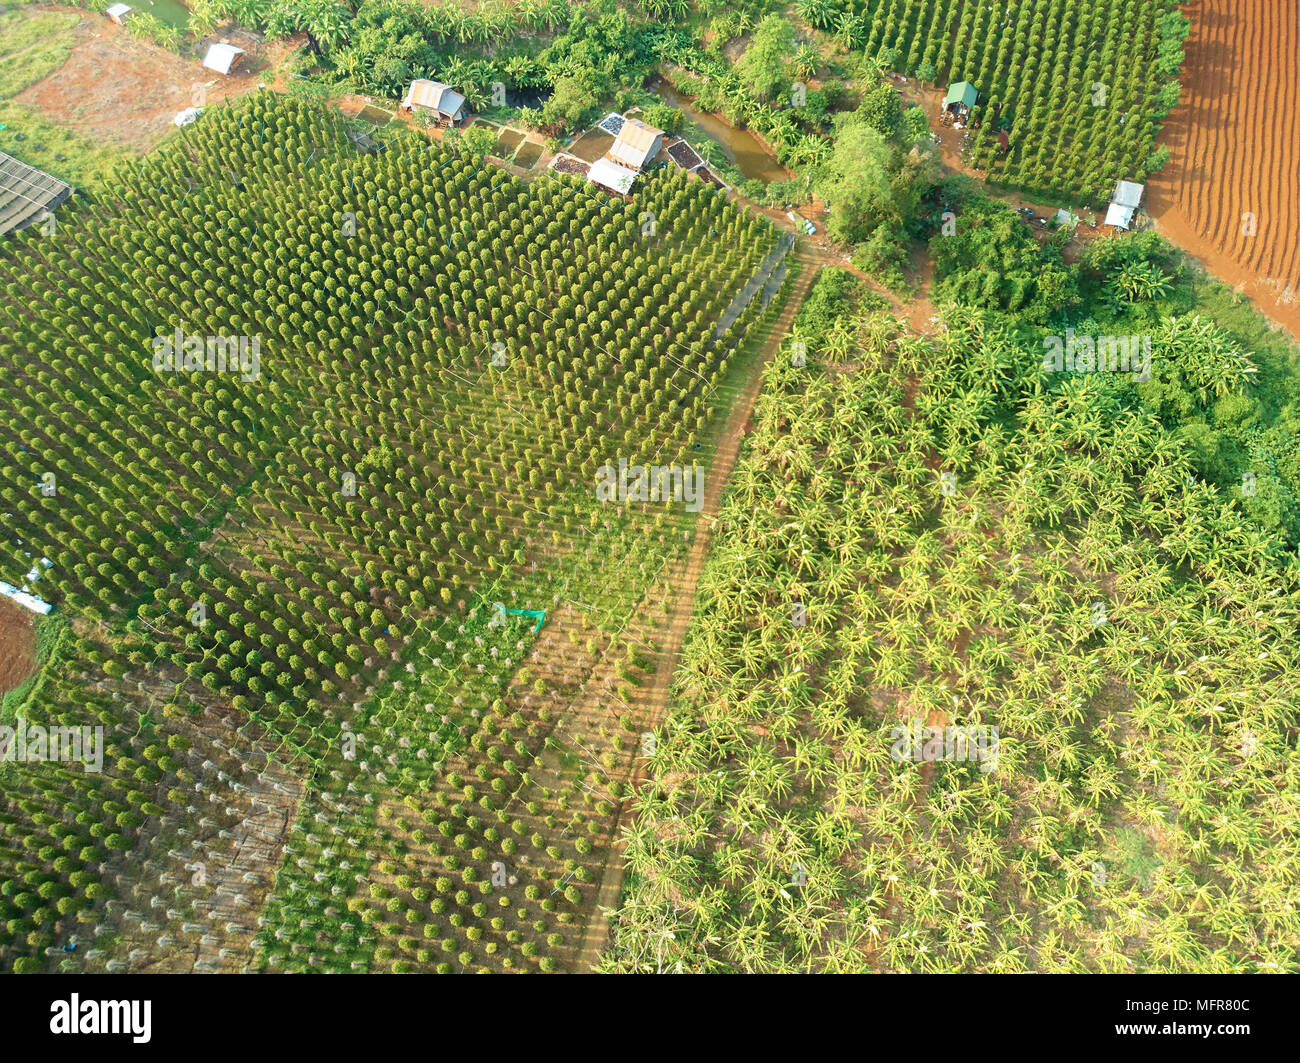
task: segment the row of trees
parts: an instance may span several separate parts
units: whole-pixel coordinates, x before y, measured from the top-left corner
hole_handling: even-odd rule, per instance
[[[1063,194],[1083,203],[1103,200],[1118,179],[1142,180],[1161,163],[1153,145],[1162,120],[1178,101],[1178,79],[1189,23],[1170,0],[1102,0],[1081,4],[1059,0],[1029,0],[1016,4],[987,4],[969,0],[870,0],[848,5],[833,0],[806,0],[799,7],[802,18],[827,33],[846,51],[859,51],[888,70],[904,71],[927,83],[971,82],[981,94],[971,120],[981,126],[971,135],[970,162],[1015,184],[1044,193]],[[999,130],[1008,130],[1012,146],[1004,156],[996,137]]]
[[[248,773],[211,749],[232,741],[261,772],[315,772],[319,787],[355,811],[429,788],[440,750],[417,743],[386,784],[362,775],[343,751],[345,735],[363,732],[370,696],[400,659],[488,690],[519,669],[518,652],[465,646],[464,609],[526,562],[535,526],[570,536],[609,513],[593,500],[596,467],[620,456],[680,464],[694,449],[737,341],[756,309],[715,338],[715,322],[773,242],[772,230],[678,170],[645,177],[629,203],[560,177],[524,184],[470,156],[412,136],[377,155],[357,155],[333,118],[309,105],[264,93],[206,115],[172,150],[117,178],[117,197],[73,216],[50,237],[33,230],[11,242],[1,263],[3,402],[18,414],[17,439],[3,460],[9,548],[4,578],[21,585],[34,556],[51,560],[38,590],[75,619],[76,637],[60,683],[34,693],[24,711],[31,722],[73,719],[94,703],[112,735],[102,787],[132,780],[124,807],[78,799],[79,768],[24,767],[0,809],[24,844],[4,854],[4,877],[36,874],[51,898],[14,897],[4,955],[40,961],[54,921],[95,900],[106,875],[138,885],[137,851],[185,853],[173,834],[197,817],[217,848],[237,821]],[[505,806],[541,748],[535,708],[489,748],[473,746],[456,788],[483,785],[470,802]],[[174,342],[180,337],[258,339],[259,361],[197,371],[155,368],[156,338]],[[80,813],[113,823],[105,849],[47,866],[34,859]],[[203,896],[185,897],[165,932],[118,926],[133,947],[95,960],[135,965],[188,937],[182,926]],[[435,702],[457,734],[467,692],[450,685]],[[227,730],[196,741],[187,707],[225,719]],[[201,813],[196,784],[233,806],[219,816]],[[197,767],[165,744],[173,737],[200,745]],[[181,858],[166,857],[162,874],[186,878]],[[46,797],[26,809],[28,778]],[[70,890],[83,901],[45,905]]]

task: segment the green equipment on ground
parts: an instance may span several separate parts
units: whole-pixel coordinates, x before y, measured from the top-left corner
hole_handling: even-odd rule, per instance
[[[508,609],[501,603],[496,601],[493,605],[494,617],[489,623],[489,627],[496,627],[504,625],[504,614],[527,616],[538,620],[534,629],[535,635],[540,631],[545,619],[546,610]]]

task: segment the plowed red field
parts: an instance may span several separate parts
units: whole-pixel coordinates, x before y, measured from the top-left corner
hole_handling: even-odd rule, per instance
[[[1214,275],[1244,292],[1260,309],[1300,339],[1300,4],[1293,0],[1193,0],[1181,6],[1194,23],[1186,48],[1182,102],[1169,117],[1161,140],[1173,153],[1169,165],[1149,183],[1147,206],[1161,232],[1204,263]]]
[[[35,640],[32,622],[33,615],[6,598],[0,597],[0,694],[18,686],[35,670]]]

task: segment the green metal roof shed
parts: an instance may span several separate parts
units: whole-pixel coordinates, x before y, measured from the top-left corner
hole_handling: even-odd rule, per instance
[[[969,110],[975,106],[978,96],[978,91],[971,83],[963,81],[951,84],[948,88],[944,104],[945,109],[955,104],[959,104]]]

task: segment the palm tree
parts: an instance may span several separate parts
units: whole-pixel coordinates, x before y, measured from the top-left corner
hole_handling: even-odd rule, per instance
[[[850,51],[858,47],[865,32],[865,24],[861,16],[850,11],[843,11],[835,18],[833,39],[844,51]]]
[[[837,10],[833,0],[798,0],[796,7],[800,18],[808,24],[820,29],[829,29],[833,23]]]
[[[791,61],[795,77],[802,79],[810,79],[815,76],[819,57],[816,51],[811,45],[804,43],[797,50]]]
[[[468,83],[472,73],[472,68],[469,61],[459,56],[451,56],[439,70],[439,80],[461,92]]]

